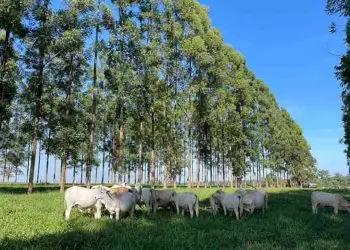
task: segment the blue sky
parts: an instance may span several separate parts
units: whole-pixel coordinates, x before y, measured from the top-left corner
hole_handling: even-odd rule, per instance
[[[326,169],[333,173],[348,174],[344,152],[344,145],[338,144],[343,134],[341,119],[341,88],[334,74],[334,66],[339,62],[339,56],[345,51],[344,40],[344,21],[335,16],[328,16],[325,12],[325,0],[264,1],[199,0],[209,7],[209,14],[213,24],[222,32],[225,42],[230,44],[244,55],[251,70],[267,84],[276,97],[278,103],[286,108],[303,129],[304,134],[312,148],[312,153],[317,160],[319,169]],[[340,24],[338,34],[330,34],[328,28],[331,21],[335,21]]]

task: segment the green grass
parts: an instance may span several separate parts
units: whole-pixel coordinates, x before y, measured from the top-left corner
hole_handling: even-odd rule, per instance
[[[209,204],[208,197],[217,189],[191,189],[200,196],[200,218],[190,220],[188,213],[185,217],[176,215],[173,211],[160,211],[155,215],[148,216],[144,209],[138,207],[134,219],[124,218],[117,222],[105,216],[99,221],[86,214],[82,214],[74,209],[71,215],[71,220],[67,222],[63,220],[63,197],[54,186],[41,186],[37,192],[30,196],[26,196],[24,186],[0,186],[0,249],[153,249],[350,249],[350,214],[342,212],[337,216],[333,216],[333,209],[320,209],[319,214],[314,216],[311,212],[310,190],[290,189],[269,189],[269,210],[263,215],[260,211],[236,221],[233,217],[226,217],[221,214],[215,217],[208,211]],[[177,192],[188,191],[184,188],[178,188]],[[344,194],[349,201],[350,194]],[[233,191],[227,188],[228,193]]]

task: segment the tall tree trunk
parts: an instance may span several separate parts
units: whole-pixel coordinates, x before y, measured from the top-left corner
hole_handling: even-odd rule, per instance
[[[210,171],[210,187],[213,183],[213,171],[212,156],[212,143],[210,140],[210,148],[209,157],[210,157],[209,159],[210,163],[209,161],[210,167],[209,165]]]
[[[70,69],[66,83],[66,91],[65,89],[66,95],[66,108],[64,118],[65,121],[68,121],[69,117],[70,111],[72,104],[71,88],[73,73],[73,64],[74,56],[75,55],[71,54],[70,59]],[[60,186],[60,192],[64,192],[66,179],[66,171],[68,156],[69,152],[68,151],[68,145],[64,144],[61,167]]]
[[[122,174],[124,173],[125,169],[124,151],[124,126],[122,123],[119,128],[119,148],[118,153],[119,157],[118,162],[119,160],[118,176],[118,180],[121,181],[122,181]]]
[[[41,116],[41,108],[42,96],[44,81],[44,63],[46,50],[46,46],[39,46],[39,54],[38,73],[37,77],[38,81],[36,91],[35,106],[35,110],[33,126],[32,152],[31,157],[31,163],[29,180],[28,185],[28,194],[31,194],[33,190],[34,175],[37,145],[39,125],[39,123]],[[47,13],[50,0],[45,0],[44,3],[45,16],[42,21],[42,27],[46,27],[47,17],[46,15]]]
[[[196,166],[197,176],[197,188],[199,188],[200,184],[200,155],[198,147],[197,150],[197,162]]]
[[[106,132],[104,127],[103,139],[102,158],[102,172],[101,183],[103,186],[104,182],[104,177],[105,173],[104,175],[105,169],[105,157],[106,141]]]
[[[26,182],[28,182],[29,178],[30,161],[30,150],[31,152],[30,147],[31,144],[29,142],[28,147],[28,152],[27,165],[26,178]]]
[[[109,153],[107,154],[109,154],[108,159],[108,183],[111,183],[111,171],[112,173],[111,164],[111,153],[109,149]]]
[[[46,171],[45,180],[45,184],[48,184],[48,178],[49,162],[49,158],[50,154],[49,143],[51,135],[51,131],[50,129],[48,139],[48,143],[46,153]]]
[[[98,166],[96,166],[95,169],[95,183],[97,183],[98,171]]]
[[[93,102],[92,107],[92,118],[90,130],[90,135],[89,139],[88,152],[86,167],[86,187],[90,189],[91,181],[91,174],[93,159],[93,153],[95,145],[96,123],[96,112],[97,104],[96,95],[97,89],[96,91],[97,83],[97,70],[98,50],[99,28],[99,22],[97,22],[95,30],[95,37],[94,56],[93,77],[93,83],[92,98]],[[100,0],[99,3],[97,4],[100,4]]]
[[[61,165],[60,182],[60,192],[64,192],[65,184],[66,171],[67,157],[67,152],[65,151],[64,150],[63,155],[61,161]]]
[[[220,184],[220,171],[219,164],[220,160],[219,151],[217,151],[216,154],[216,164],[217,162],[216,166],[217,165],[216,170],[217,174],[216,172],[216,180],[217,188],[219,188]],[[219,150],[219,147],[217,147],[217,150]]]
[[[37,178],[36,183],[39,183],[40,173],[41,156],[41,143],[39,139],[39,150],[38,163],[37,174]]]
[[[80,179],[80,183],[82,186],[83,182],[83,178],[84,166],[84,155],[82,152],[81,157],[81,164]]]
[[[5,182],[5,178],[7,171],[7,148],[5,148],[4,162],[3,177],[3,182]]]
[[[17,183],[18,170],[18,166],[15,166],[15,181],[13,182]]]
[[[152,115],[151,134],[152,132],[151,147],[150,163],[151,179],[151,184],[152,188],[154,188],[155,178],[155,114],[153,110],[152,111]]]
[[[73,186],[75,184],[76,176],[76,164],[74,164],[73,167],[73,182],[72,180]]]
[[[143,173],[142,168],[142,160],[143,142],[143,123],[141,120],[140,125],[140,134],[138,150],[138,179],[137,183],[140,184],[142,184],[142,177]]]
[[[56,165],[57,157],[55,154],[54,159],[54,168],[53,179],[53,183],[56,183]]]

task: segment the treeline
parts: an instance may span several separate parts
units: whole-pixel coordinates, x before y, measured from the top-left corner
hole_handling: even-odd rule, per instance
[[[46,153],[46,183],[49,173],[59,171],[61,190],[64,190],[67,168],[73,168],[73,180],[84,180],[89,188],[93,174],[102,173],[101,182],[126,180],[132,182],[174,184],[178,181],[187,182],[187,186],[229,182],[239,184],[244,180],[254,181],[257,186],[267,183],[268,178],[276,180],[277,185],[287,178],[298,183],[309,180],[316,174],[315,161],[300,128],[285,109],[279,106],[267,86],[250,71],[243,56],[224,42],[220,32],[211,25],[206,8],[194,0],[115,0],[111,2],[99,0],[68,0],[64,1],[36,0],[2,0],[0,4],[0,137],[1,171],[4,181],[17,176],[27,166],[28,192],[32,193],[38,150]],[[49,163],[50,156],[55,158],[54,171]],[[56,167],[56,158],[61,163]],[[108,168],[108,176],[103,176]]]

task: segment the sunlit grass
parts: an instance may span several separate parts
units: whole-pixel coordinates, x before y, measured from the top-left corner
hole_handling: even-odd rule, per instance
[[[0,186],[0,249],[21,249],[25,248],[38,249],[235,249],[350,249],[350,214],[342,212],[337,216],[333,215],[332,209],[320,209],[320,214],[316,215],[311,214],[310,190],[290,189],[268,189],[270,195],[269,210],[263,215],[260,211],[236,221],[233,217],[212,216],[208,210],[209,206],[208,199],[211,193],[215,192],[216,188],[196,189],[191,190],[200,196],[200,218],[191,220],[188,215],[184,217],[176,215],[173,211],[160,211],[155,215],[148,216],[143,208],[138,207],[134,219],[123,218],[118,222],[109,220],[108,216],[104,216],[101,220],[95,220],[90,215],[82,214],[74,209],[71,215],[71,220],[67,222],[63,220],[63,195],[52,187],[42,186],[41,190],[28,197],[25,193],[24,185]],[[178,188],[178,193],[189,189]],[[228,192],[234,191],[228,188]],[[346,195],[349,201],[350,195]]]

